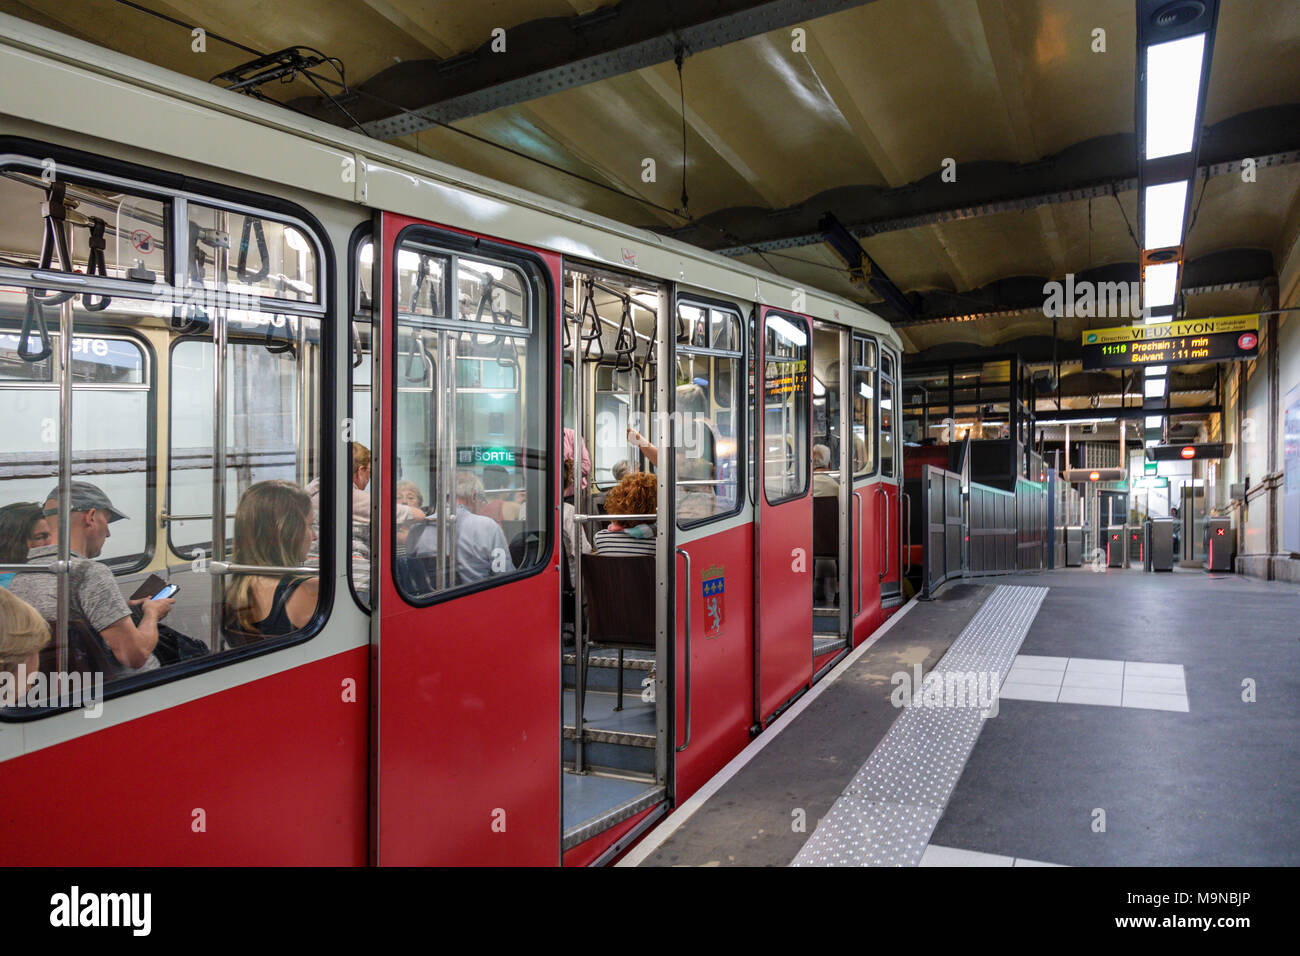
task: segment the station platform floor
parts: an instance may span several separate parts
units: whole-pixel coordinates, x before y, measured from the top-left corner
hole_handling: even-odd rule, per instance
[[[1300,798],[1300,586],[1190,569],[1161,574],[1083,568],[955,582],[933,602],[912,602],[626,855],[619,865],[669,866],[902,865],[1223,866],[1300,865],[1300,832],[1293,824]],[[917,680],[923,681],[911,706],[895,706]]]

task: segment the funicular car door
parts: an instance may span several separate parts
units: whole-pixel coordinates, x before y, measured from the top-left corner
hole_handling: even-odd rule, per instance
[[[901,446],[897,439],[898,371],[897,358],[892,348],[883,345],[880,352],[879,380],[879,461],[881,478],[872,502],[879,532],[878,544],[880,556],[878,570],[881,604],[886,609],[902,604],[901,583],[902,530]]]
[[[679,803],[699,788],[749,742],[753,718],[752,639],[753,527],[742,466],[746,425],[743,316],[736,304],[677,288],[676,305],[676,331],[672,366],[676,372],[671,409],[678,424],[674,476],[677,644],[676,648],[674,796]],[[689,683],[684,660],[690,655]]]
[[[761,462],[757,494],[759,514],[756,536],[756,674],[755,705],[757,721],[764,723],[812,681],[812,497],[810,491],[810,387],[811,327],[808,318],[763,307],[756,349],[760,348],[762,389],[753,399],[759,403],[756,442]]]
[[[877,372],[879,361],[878,343],[874,337],[854,333],[850,353],[852,365],[851,396],[853,485],[850,503],[855,551],[850,559],[851,583],[850,605],[854,616],[854,644],[864,641],[879,625],[883,616],[880,594],[882,571],[884,565],[882,492],[880,486],[878,419],[879,391]]]
[[[374,281],[381,319],[374,349],[374,433],[380,437],[372,459],[377,513],[371,523],[371,585],[378,604],[372,619],[372,860],[380,864],[558,864],[560,860],[559,659],[558,478],[549,453],[558,439],[554,345],[559,257],[385,213],[378,215]],[[415,509],[397,503],[398,483],[405,501],[423,500]]]

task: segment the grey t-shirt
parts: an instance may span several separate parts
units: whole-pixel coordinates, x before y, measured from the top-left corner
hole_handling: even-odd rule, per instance
[[[82,619],[99,632],[130,616],[129,606],[118,588],[111,570],[99,562],[81,557],[73,552],[69,577],[70,610],[73,617]],[[54,574],[18,572],[10,584],[11,593],[32,605],[45,620],[52,621],[58,617],[57,578]],[[29,551],[28,564],[48,564],[57,559],[58,546],[46,546]]]

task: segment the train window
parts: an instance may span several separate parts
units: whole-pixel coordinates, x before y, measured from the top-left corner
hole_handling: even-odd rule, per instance
[[[26,277],[34,266],[54,272],[74,272],[106,279],[136,281],[151,285],[170,282],[168,247],[170,204],[162,199],[110,183],[98,183],[46,160],[41,163],[17,160],[0,167],[0,207],[5,217],[0,267],[23,269]]]
[[[188,207],[187,274],[189,285],[263,297],[310,303],[319,303],[318,250],[301,227],[252,214],[191,202]]]
[[[148,469],[151,454],[149,429],[150,405],[149,363],[144,348],[137,340],[110,334],[73,335],[70,365],[73,397],[72,466],[77,480],[94,481],[131,521],[115,522],[110,536],[102,543],[99,558],[122,574],[143,566],[151,546]],[[23,501],[46,506],[58,484],[60,408],[58,365],[61,333],[50,332],[51,355],[39,361],[23,361],[18,348],[20,338],[16,331],[0,331],[0,414],[6,423],[0,443],[0,506]],[[0,295],[4,312],[12,314],[25,297],[10,292]],[[92,314],[74,308],[74,323],[86,330]]]
[[[880,455],[882,476],[891,478],[894,474],[895,457],[894,450],[895,414],[894,406],[895,386],[893,356],[888,352],[883,352],[881,357],[880,380]]]
[[[875,471],[875,413],[876,401],[875,384],[876,344],[872,340],[855,336],[853,340],[853,382],[853,464],[855,477],[869,475]]]
[[[234,534],[235,515],[241,493],[256,482],[281,478],[304,485],[315,475],[311,461],[300,461],[298,436],[301,431],[298,364],[294,356],[270,352],[261,339],[232,338],[226,350],[225,373],[226,441],[225,480],[227,539]],[[182,339],[172,348],[170,383],[170,467],[168,471],[169,533],[171,549],[178,554],[195,556],[210,549],[212,540],[213,424],[213,347],[210,339]],[[274,329],[267,315],[265,328]],[[316,383],[303,383],[311,391]]]
[[[809,329],[805,320],[769,312],[765,319],[765,346],[763,414],[764,482],[766,496],[770,504],[803,496],[807,489],[809,465],[808,431],[809,347]]]
[[[320,570],[308,559],[323,444],[320,273],[322,246],[304,227],[83,170],[19,159],[0,169],[0,229],[6,234],[0,259],[0,416],[6,423],[0,447],[0,584],[33,606],[50,625],[51,639],[28,663],[52,684],[65,672],[96,673],[113,689],[157,683],[149,674],[248,644],[301,634],[318,615]],[[172,276],[187,275],[203,284],[203,296],[176,293]],[[188,226],[190,242],[168,240]],[[79,271],[75,286],[59,273]]]
[[[374,244],[368,234],[369,224],[363,224],[354,233],[353,241],[350,317],[349,403],[347,417],[352,431],[345,437],[352,443],[347,453],[353,460],[362,457],[373,449],[371,388],[372,376],[372,341]],[[364,609],[370,610],[370,521],[367,513],[357,514],[357,494],[349,494],[348,502],[350,536],[349,573],[354,597]]]
[[[446,593],[487,585],[538,568],[548,552],[546,370],[542,324],[538,322],[540,277],[530,265],[465,255],[420,241],[406,241],[399,247],[395,277],[398,301],[394,442],[397,456],[391,472],[399,494],[411,496],[394,510],[395,578],[399,592],[411,603],[427,604]],[[454,294],[445,287],[451,276],[455,279]]]
[[[738,388],[743,357],[739,347],[740,315],[732,310],[684,301],[678,303],[678,328],[688,328],[691,345],[677,344],[676,411],[679,421],[676,507],[679,527],[695,526],[712,518],[735,513],[741,505],[740,437],[735,416],[729,411],[739,405]]]
[[[400,309],[414,315],[446,318],[448,297],[446,286],[448,277],[447,258],[426,251],[413,249],[403,249],[398,255],[398,279],[397,294]]]

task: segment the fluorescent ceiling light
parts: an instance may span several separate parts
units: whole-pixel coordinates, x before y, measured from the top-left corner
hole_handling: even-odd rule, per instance
[[[1149,377],[1159,377],[1167,374],[1168,366],[1166,365],[1150,365],[1145,368],[1145,374]]]
[[[801,347],[807,345],[807,336],[805,332],[792,323],[777,315],[770,314],[766,318],[767,327],[772,329],[796,346]]]
[[[1193,145],[1205,42],[1205,33],[1187,37],[1147,47],[1145,158],[1150,159],[1190,152]]]
[[[1145,428],[1157,428],[1161,427],[1163,420],[1163,416],[1157,415],[1145,416]]]
[[[1144,382],[1144,396],[1148,398],[1159,398],[1164,397],[1165,393],[1166,378],[1147,378]]]
[[[1094,418],[1052,419],[1038,420],[1034,422],[1035,426],[1067,426],[1085,424],[1106,424],[1113,423],[1117,421],[1116,417],[1096,417]]]
[[[1144,247],[1149,250],[1177,246],[1181,243],[1188,186],[1187,180],[1146,187],[1145,191],[1144,220]]]
[[[1175,301],[1179,266],[1178,262],[1172,262],[1148,266],[1144,272],[1143,283],[1143,305],[1147,308],[1159,308],[1173,305]],[[1167,316],[1159,321],[1171,321]]]
[[[873,390],[871,386],[865,382],[860,382],[859,389],[861,395],[865,398],[870,399],[873,395]]]

